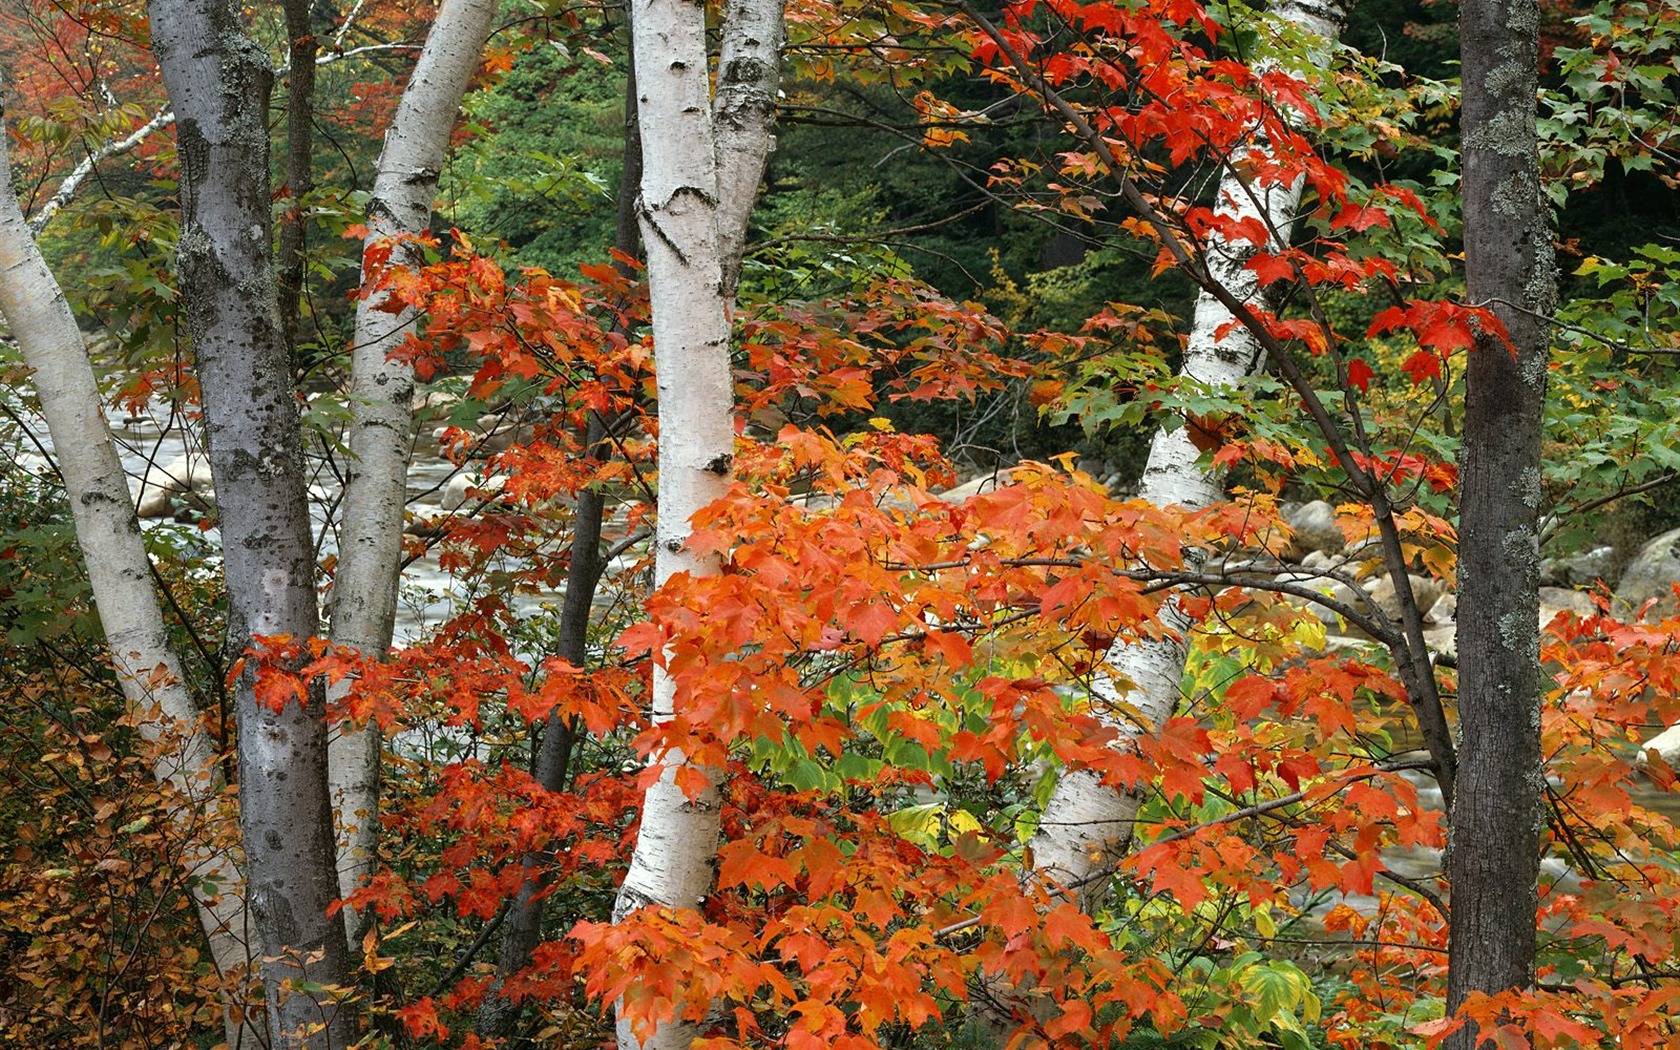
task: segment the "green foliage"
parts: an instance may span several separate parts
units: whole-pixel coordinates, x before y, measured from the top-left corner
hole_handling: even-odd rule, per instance
[[[1680,478],[1680,426],[1672,413],[1655,407],[1671,404],[1680,391],[1680,374],[1671,357],[1680,342],[1680,252],[1663,244],[1636,247],[1624,263],[1589,256],[1574,271],[1587,294],[1563,304],[1558,311],[1562,349],[1552,370],[1547,424],[1556,452],[1545,459],[1547,495],[1554,512],[1552,532],[1562,550],[1576,549],[1594,540],[1614,540],[1622,548],[1680,523],[1680,505],[1670,480]],[[1594,508],[1625,495],[1608,521],[1579,513],[1573,508]]]
[[[477,238],[505,240],[516,263],[563,274],[575,272],[579,264],[600,261],[612,244],[624,138],[624,77],[620,66],[603,67],[589,60],[581,66],[557,45],[540,41],[517,57],[511,70],[501,80],[469,97],[464,108],[478,132],[450,159],[440,190],[445,216]]]

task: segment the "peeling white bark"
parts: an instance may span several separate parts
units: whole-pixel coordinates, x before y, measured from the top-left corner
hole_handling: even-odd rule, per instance
[[[737,0],[728,7],[718,98],[711,98],[704,6],[681,0],[636,0],[631,20],[644,163],[639,218],[646,252],[659,399],[659,476],[656,587],[678,573],[711,576],[720,568],[714,557],[698,557],[686,548],[693,513],[723,495],[733,468],[733,385],[729,359],[733,274],[738,272],[747,219],[770,144],[782,13],[778,0]],[[615,909],[616,921],[643,907],[695,908],[711,887],[718,834],[717,770],[701,769],[711,787],[691,801],[676,784],[675,775],[686,759],[679,751],[651,756],[665,770],[644,797],[640,832]],[[660,1026],[644,1043],[621,1020],[618,1041],[623,1050],[684,1050],[694,1037],[691,1027],[679,1024]],[[651,715],[656,722],[669,721],[684,702],[668,675],[655,669]]]
[[[383,658],[391,645],[399,584],[408,465],[412,446],[414,376],[408,364],[389,359],[418,321],[411,309],[392,314],[382,308],[388,296],[380,292],[359,303],[352,358],[350,444],[352,458],[344,496],[339,561],[333,587],[331,641]],[[368,209],[366,249],[392,237],[417,234],[429,228],[439,175],[453,125],[496,14],[497,0],[444,0],[387,132]],[[339,890],[347,896],[371,871],[376,858],[380,736],[377,726],[343,725],[330,741],[329,787],[338,820]],[[354,936],[358,919],[346,908],[346,925]]]
[[[1129,847],[1140,796],[1105,787],[1091,773],[1075,772],[1063,776],[1045,809],[1030,847],[1036,872],[1060,885],[1082,888],[1098,880],[1098,875]],[[1171,717],[1178,704],[1186,656],[1187,621],[1174,601],[1167,603],[1160,614],[1168,635],[1161,641],[1118,644],[1106,655],[1116,679],[1097,682],[1092,700],[1096,713],[1121,733],[1113,746],[1124,749]],[[1180,373],[1212,387],[1237,387],[1261,364],[1262,350],[1219,300],[1204,291],[1198,298]],[[1139,496],[1159,506],[1205,507],[1222,498],[1221,481],[1198,464],[1199,455],[1185,427],[1155,433],[1141,484]],[[1244,183],[1234,162],[1219,185],[1216,208],[1232,218],[1260,218],[1287,245],[1301,194],[1301,184],[1260,189]],[[1214,238],[1205,257],[1210,276],[1242,302],[1266,305],[1255,274],[1245,266],[1258,250],[1247,241],[1229,245]],[[1339,34],[1346,13],[1339,0],[1290,0],[1275,9],[1275,16],[1329,41]],[[1123,713],[1122,699],[1136,711],[1136,718]]]
[[[72,508],[76,530],[113,666],[142,738],[155,752],[151,768],[155,778],[178,793],[186,804],[175,809],[175,823],[184,840],[184,867],[192,883],[192,900],[218,972],[225,974],[248,966],[244,881],[237,856],[199,841],[196,827],[232,827],[235,816],[224,797],[214,743],[205,731],[168,638],[125,473],[103,418],[101,397],[81,333],[65,295],[42,256],[20,210],[12,183],[4,128],[0,126],[0,308],[30,367]],[[229,1025],[230,1043],[238,1038],[240,1025]]]
[[[698,557],[686,548],[692,514],[724,493],[732,468],[733,439],[728,304],[721,292],[717,170],[714,152],[703,9],[682,0],[649,0],[635,5],[632,23],[644,157],[640,222],[646,247],[659,398],[659,489],[655,586],[682,572],[704,577],[719,571],[715,557]],[[666,765],[665,775],[647,791],[640,834],[616,910],[621,917],[643,906],[694,907],[710,887],[710,862],[716,847],[716,796],[712,792],[691,804],[675,785],[674,774],[684,756],[670,752],[654,758]],[[668,675],[656,670],[651,714],[656,722],[670,721],[681,701]]]
[[[761,0],[733,0],[729,3],[722,35],[713,112],[715,139],[719,248],[725,295],[732,299],[738,283],[750,212],[757,197],[768,155],[775,149],[774,124],[779,87],[780,51],[784,35],[783,11],[778,3]]]

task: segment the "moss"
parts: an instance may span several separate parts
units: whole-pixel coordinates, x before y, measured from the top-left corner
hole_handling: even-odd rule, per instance
[[[1496,114],[1481,127],[1473,130],[1466,138],[1466,147],[1474,149],[1487,149],[1502,156],[1520,157],[1534,153],[1536,149],[1535,130],[1532,112],[1523,112],[1515,107]]]

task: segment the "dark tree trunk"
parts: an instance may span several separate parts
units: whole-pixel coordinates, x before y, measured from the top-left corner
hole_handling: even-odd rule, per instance
[[[1469,301],[1489,306],[1511,335],[1510,347],[1494,333],[1480,333],[1468,360],[1461,471],[1458,775],[1448,862],[1451,902],[1448,1008],[1455,1011],[1470,993],[1528,987],[1534,978],[1538,864],[1542,832],[1537,518],[1549,317],[1555,298],[1551,213],[1540,183],[1536,114],[1538,12],[1535,0],[1465,0],[1461,6],[1463,219]],[[1446,1043],[1453,1050],[1475,1046],[1477,1034],[1466,1028]]]
[[[287,107],[287,142],[283,168],[285,201],[282,213],[278,255],[278,307],[283,336],[290,360],[298,365],[297,338],[302,309],[307,227],[305,199],[313,188],[312,128],[318,46],[312,23],[313,0],[285,0],[284,7],[289,46],[289,84]]]
[[[580,668],[587,660],[587,635],[600,578],[606,567],[600,547],[605,500],[599,488],[586,488],[578,494],[570,556],[570,565],[557,640],[557,655]],[[521,1011],[518,1005],[500,994],[504,982],[527,966],[540,940],[545,900],[538,895],[549,885],[538,857],[526,859],[526,882],[516,898],[510,902],[498,956],[497,983],[478,1013],[478,1032],[484,1036],[511,1036]],[[640,240],[634,205],[641,181],[641,154],[634,67],[628,71],[625,98],[625,143],[615,233],[615,248],[625,256],[634,257]],[[550,720],[545,726],[534,765],[534,778],[547,791],[562,791],[569,777],[579,726]],[[602,461],[612,453],[606,423],[592,414],[584,439],[586,454]],[[619,262],[620,271],[628,271],[627,264]]]
[[[244,651],[254,636],[311,637],[319,625],[297,403],[277,312],[272,260],[267,106],[273,73],[264,54],[245,34],[238,10],[225,0],[153,0],[149,10],[156,53],[177,119],[183,213],[178,258],[182,296],[197,364],[221,524],[229,607],[229,647]],[[286,980],[343,988],[349,981],[343,926],[326,911],[337,895],[332,817],[326,786],[327,735],[322,691],[277,710],[258,702],[250,669],[236,688],[242,836],[247,856],[247,896],[258,940],[273,1047],[345,1047],[350,1024],[333,991],[281,993]]]

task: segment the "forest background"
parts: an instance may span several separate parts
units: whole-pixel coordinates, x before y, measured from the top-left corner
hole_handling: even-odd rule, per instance
[[[0,204],[9,461],[0,479],[0,1045],[1669,1046],[1679,985],[1673,763],[1680,16],[1660,3],[1467,4],[1530,40],[1539,105],[1522,145],[1484,130],[1457,78],[1460,12],[1446,4],[639,4],[635,62],[622,7],[12,3],[0,35],[15,214]],[[1529,467],[1493,472],[1498,512],[1530,515],[1474,552],[1469,466],[1522,428],[1515,415],[1488,421],[1472,373],[1548,359]],[[1481,228],[1533,252],[1511,296],[1477,276],[1470,168],[1477,150],[1531,162],[1490,199],[1501,219]],[[1520,374],[1494,376],[1493,407],[1521,415]],[[1512,69],[1474,82],[1536,97]]]

